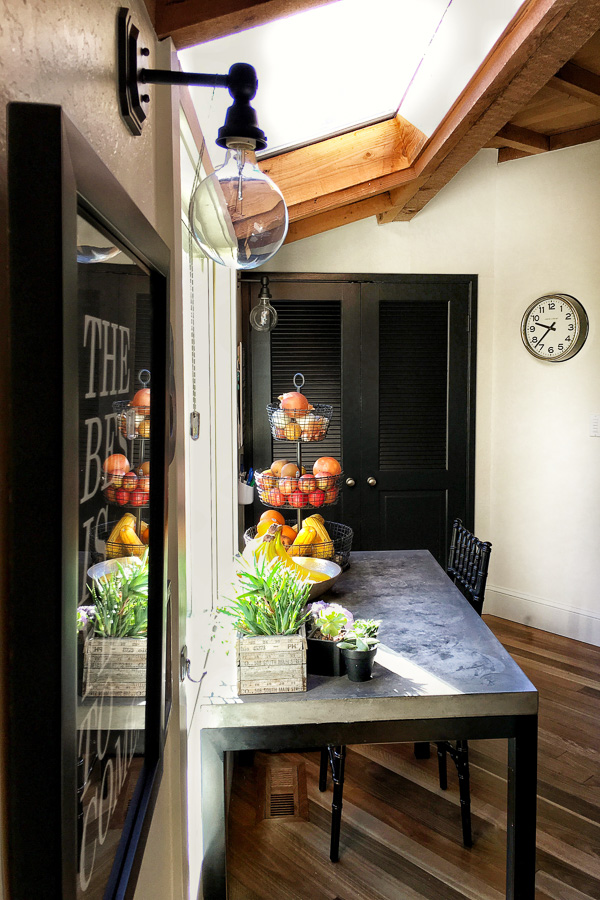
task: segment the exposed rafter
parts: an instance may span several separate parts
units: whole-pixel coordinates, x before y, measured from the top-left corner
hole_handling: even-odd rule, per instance
[[[145,0],[157,35],[161,40],[169,36],[178,50],[234,33],[258,26],[270,21],[323,5],[333,0],[217,0]]]

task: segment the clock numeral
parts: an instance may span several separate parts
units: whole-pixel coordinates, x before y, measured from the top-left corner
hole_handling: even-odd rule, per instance
[[[548,352],[549,354],[553,354],[554,352],[554,348],[553,346],[548,348]]]
[[[537,345],[537,349],[542,350],[545,345],[542,343],[538,343]]]
[[[566,342],[570,342],[571,341],[571,337],[569,334],[565,339]]]
[[[532,344],[536,344],[538,340],[538,338],[534,336],[534,337],[531,338],[531,342]]]
[[[565,319],[568,320],[572,318],[572,314],[569,312],[565,314]]]
[[[554,310],[555,308],[555,303],[553,302],[549,302],[548,305],[549,310]]]
[[[532,317],[532,318],[534,322],[538,322],[539,320],[539,315],[535,315],[535,313]]]
[[[561,343],[559,343],[558,346],[558,351],[561,352],[563,351],[564,347],[565,346]]]
[[[541,314],[545,312],[545,307],[543,306],[539,306],[538,308]]]
[[[575,327],[573,323],[572,323],[568,325],[568,330],[570,331],[574,330],[574,326]]]
[[[529,329],[531,332],[535,332],[535,326],[530,326]]]

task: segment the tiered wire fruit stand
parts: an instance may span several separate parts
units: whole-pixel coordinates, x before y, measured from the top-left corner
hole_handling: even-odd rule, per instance
[[[333,415],[333,406],[325,404],[317,404],[306,409],[283,409],[279,403],[271,403],[266,407],[272,435],[275,440],[295,445],[295,464],[288,464],[293,471],[288,473],[285,466],[280,476],[268,471],[256,473],[255,478],[259,498],[262,504],[282,512],[295,511],[295,518],[286,521],[286,525],[302,530],[303,513],[322,515],[322,508],[332,506],[338,502],[344,473],[330,474],[314,474],[303,471],[302,460],[303,444],[324,441]],[[344,568],[348,566],[353,534],[351,527],[336,522],[324,521],[324,526],[331,540],[303,545],[302,555],[333,560]],[[297,373],[293,380],[296,391],[300,392],[304,384],[304,375]],[[245,533],[246,542],[256,537],[257,527],[250,527]]]
[[[131,536],[132,542],[125,540],[122,533],[116,540],[113,533],[117,522],[112,521],[100,527],[98,537],[105,541],[107,559],[131,556],[144,556],[148,541],[148,514],[150,499],[150,463],[149,459],[150,433],[150,406],[132,406],[129,401],[115,401],[112,406],[116,416],[116,429],[127,441],[127,460],[129,467],[127,472],[117,471],[109,472],[104,470],[101,488],[105,500],[111,505],[132,516],[136,523],[131,522],[137,541]],[[150,372],[143,369],[140,378],[144,387],[148,386]],[[147,372],[147,379],[145,382],[142,375]]]

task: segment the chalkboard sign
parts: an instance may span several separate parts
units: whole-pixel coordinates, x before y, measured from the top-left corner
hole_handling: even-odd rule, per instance
[[[110,900],[132,897],[162,770],[162,750],[166,725],[166,583],[164,553],[166,513],[167,248],[59,107],[34,104],[9,105],[9,174],[11,353],[12,402],[15,414],[11,438],[12,517],[9,526],[10,570],[7,633],[12,656],[8,695],[8,877],[11,898],[59,897],[63,900]]]

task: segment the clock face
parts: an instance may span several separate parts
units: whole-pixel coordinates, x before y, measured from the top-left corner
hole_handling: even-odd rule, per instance
[[[588,330],[588,320],[584,309],[575,298],[560,293],[541,297],[528,307],[523,317],[521,328],[522,339],[529,352],[539,359],[552,362],[563,361],[575,355],[585,342]]]

